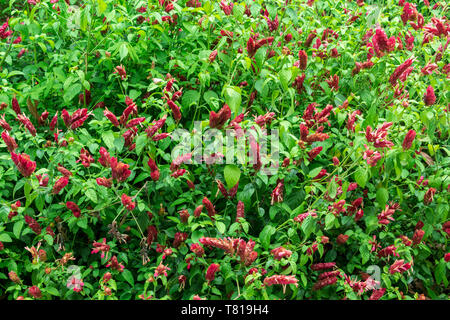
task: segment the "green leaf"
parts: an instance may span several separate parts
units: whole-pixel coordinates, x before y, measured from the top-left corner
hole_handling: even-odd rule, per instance
[[[323,168],[321,167],[317,167],[319,168],[312,169],[308,174],[309,177],[312,178],[316,177],[320,172]]]
[[[98,201],[97,194],[95,190],[93,189],[89,189],[86,191],[86,195],[92,202],[97,203]]]
[[[83,229],[87,229],[87,218],[83,217],[84,218],[77,218],[77,225],[81,228]]]
[[[128,54],[128,45],[127,43],[123,43],[120,47],[119,50],[120,60],[122,61]]]
[[[142,152],[147,143],[148,138],[147,138],[146,134],[142,135],[141,135],[136,138],[136,151],[137,155],[140,155]]]
[[[20,239],[21,232],[24,225],[24,221],[22,220],[20,220],[15,223],[13,227],[13,232],[14,236],[18,239]]]
[[[328,186],[327,190],[330,197],[330,198],[334,198],[336,196],[337,190],[337,184],[334,179],[333,181],[332,179],[331,183],[328,184]]]
[[[292,74],[291,70],[287,69],[286,69],[279,71],[279,75],[280,81],[284,90],[286,90],[288,89],[289,81],[291,80]]]
[[[384,188],[379,188],[376,193],[376,197],[377,201],[380,206],[380,207],[384,208],[388,200],[389,196],[388,191]]]
[[[0,241],[3,242],[12,242],[12,240],[10,236],[5,232],[3,231],[0,235]]]
[[[334,224],[336,217],[335,218],[334,214],[330,213],[331,214],[327,214],[325,218],[325,230],[330,229]]]
[[[103,133],[102,134],[102,138],[104,142],[108,148],[109,149],[113,149],[114,147],[114,135],[112,131],[107,131]]]
[[[224,97],[226,102],[234,115],[235,116],[240,112],[241,98],[241,90],[239,87],[232,86],[228,87],[224,90]]]
[[[263,247],[264,247],[266,251],[268,249],[270,244],[270,240],[271,236],[275,233],[276,229],[272,226],[270,225],[266,225],[259,235],[259,238]]]
[[[45,291],[50,294],[54,296],[59,296],[60,294],[58,290],[56,288],[52,287],[49,287],[45,288]]]
[[[53,245],[53,237],[50,235],[46,234],[45,236],[44,234],[44,238],[45,240],[50,246]]]
[[[97,10],[98,16],[102,15],[105,10],[107,9],[107,5],[104,0],[97,0],[97,4],[98,4]]]
[[[313,231],[314,231],[315,227],[316,224],[312,215],[309,215],[302,223],[301,228],[302,230],[305,234],[305,239],[309,239],[308,238]]]
[[[224,169],[224,177],[226,182],[229,189],[233,188],[239,181],[241,172],[239,168],[235,165],[229,164],[230,165],[226,165]]]
[[[72,84],[64,93],[63,98],[66,103],[68,103],[78,94],[79,94],[82,89],[82,85],[78,83],[74,84]]]
[[[122,273],[123,278],[132,286],[134,286],[134,279],[132,274],[128,269],[124,269]]]
[[[200,238],[203,237],[203,233],[201,231],[197,230],[195,230],[192,234],[191,238],[193,242],[193,243],[197,243]]]
[[[43,211],[44,206],[45,202],[45,199],[43,195],[41,194],[39,194],[36,198],[35,204],[37,209],[40,211]]]
[[[216,223],[216,227],[217,227],[219,233],[224,234],[226,230],[226,225],[222,222],[217,221]]]
[[[355,173],[354,178],[358,185],[362,188],[364,188],[368,180],[368,173],[366,169],[362,167],[360,167]]]
[[[183,92],[182,103],[183,105],[188,107],[189,106],[194,103],[197,103],[199,99],[200,95],[198,91],[193,90],[189,90],[184,93]]]
[[[441,261],[437,266],[434,273],[435,274],[436,282],[438,285],[441,284],[444,280],[445,279],[446,281],[446,263],[443,261]]]
[[[121,152],[123,148],[125,143],[125,139],[121,136],[119,137],[114,139],[114,145],[117,151],[117,152]]]

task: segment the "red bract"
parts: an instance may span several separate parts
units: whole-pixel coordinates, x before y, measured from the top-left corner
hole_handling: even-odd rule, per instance
[[[155,124],[145,130],[146,132],[148,137],[150,138],[160,129],[161,129],[165,122],[167,117],[165,114],[161,119],[155,122]]]
[[[81,211],[76,203],[69,201],[67,202],[66,203],[66,207],[70,210],[72,211],[73,215],[77,218],[79,218],[81,215]]]
[[[317,217],[317,212],[316,214],[315,209],[311,210],[313,211],[309,211],[305,213],[300,214],[293,219],[295,222],[302,223],[307,217],[311,215],[313,217]]]
[[[208,282],[209,283],[214,280],[216,272],[218,272],[220,269],[220,265],[216,263],[212,263],[208,268],[206,272],[206,274],[205,278]]]
[[[148,163],[148,165],[151,171],[151,177],[153,181],[158,181],[160,176],[159,170],[155,162],[152,158],[149,158]]]
[[[204,206],[203,205],[199,205],[194,211],[194,217],[198,218],[200,215],[202,211]]]
[[[403,150],[407,150],[411,148],[413,142],[416,135],[416,133],[413,129],[409,130],[405,137],[403,142],[402,144]]]
[[[402,273],[410,269],[412,265],[410,264],[412,263],[404,263],[404,260],[402,259],[398,260],[397,260],[390,266],[389,271],[390,274],[401,273]]]
[[[308,152],[308,161],[310,161],[314,160],[314,158],[318,155],[319,155],[323,148],[322,146],[318,146],[320,147],[316,147],[312,149],[312,150]]]
[[[277,185],[272,192],[271,197],[271,205],[275,204],[273,203],[278,203],[283,201],[283,200],[284,180],[279,180],[281,181],[278,181]]]
[[[45,178],[44,175],[37,174],[39,175],[36,175],[37,180],[38,178],[39,184],[42,187],[47,187],[49,179],[48,175],[45,175]]]
[[[186,172],[186,169],[179,169],[170,175],[173,177],[176,178],[183,176]]]
[[[377,29],[373,38],[373,45],[375,50],[377,54],[377,56],[381,56],[385,54],[384,53],[393,51],[395,48],[395,37],[388,38],[385,32],[381,29]]]
[[[377,151],[375,151],[368,149],[367,145],[364,145],[366,149],[363,154],[363,159],[365,159],[367,163],[368,164],[372,167],[376,166],[378,161],[382,158],[382,155]]]
[[[334,268],[336,265],[336,263],[334,262],[329,262],[327,263],[319,263],[311,265],[310,268],[314,271],[316,271],[330,269]]]
[[[348,240],[349,236],[348,235],[340,234],[339,234],[337,238],[337,244],[341,245],[345,244]]]
[[[68,177],[72,176],[73,174],[67,169],[59,164],[58,163],[57,169],[63,176]]]
[[[176,121],[180,121],[181,119],[181,112],[179,106],[175,104],[172,100],[168,100],[168,102],[167,102],[169,106],[172,111],[173,116]]]
[[[122,182],[126,180],[131,174],[131,172],[129,169],[129,165],[124,163],[118,162],[116,158],[112,157],[110,160],[110,165],[112,173],[112,178],[118,181],[118,182]]]
[[[35,233],[38,235],[41,233],[41,228],[39,224],[35,219],[28,215],[25,215],[25,221],[28,225],[33,231]]]
[[[155,226],[149,226],[147,229],[147,242],[149,246],[155,241],[157,240],[157,236],[158,232]]]
[[[118,260],[116,256],[112,256],[106,265],[106,267],[111,267],[111,269],[119,271],[119,272],[123,272],[124,268],[124,266],[118,262]]]
[[[233,10],[234,3],[232,2],[229,4],[226,3],[225,0],[221,0],[220,5],[221,8],[226,15],[231,15]]]
[[[324,277],[326,278],[321,279],[313,285],[313,288],[312,288],[314,291],[319,290],[327,286],[333,285],[333,284],[337,282],[337,278],[334,272],[328,277]]]
[[[435,194],[437,190],[434,188],[430,187],[426,192],[424,196],[424,204],[428,205],[433,201],[434,195]]]
[[[213,111],[210,112],[209,123],[210,128],[214,128],[221,129],[224,125],[227,120],[230,119],[231,115],[231,110],[227,104],[226,104],[219,110],[218,114]]]
[[[174,240],[172,244],[172,245],[174,248],[178,248],[182,243],[188,239],[188,235],[187,233],[177,232],[176,234],[175,232]]]
[[[11,131],[11,128],[9,124],[5,119],[5,116],[4,113],[0,119],[0,125],[3,129],[7,131]]]
[[[7,147],[9,152],[11,153],[15,151],[15,150],[18,146],[14,138],[10,136],[7,132],[8,131],[3,131],[1,135],[1,136]]]
[[[380,288],[382,289],[374,290],[373,292],[369,299],[370,300],[379,300],[384,294],[386,290],[386,288]]]
[[[64,176],[64,177],[59,178],[55,183],[53,187],[52,192],[54,194],[59,194],[62,189],[68,184],[69,180],[69,178]]]
[[[397,210],[402,211],[397,208],[399,208],[399,204],[395,203],[391,203],[388,205],[386,205],[385,210],[382,211],[377,217],[379,221],[377,222],[380,224],[386,225],[390,223],[391,221],[395,221],[395,220],[392,216]]]
[[[124,110],[119,120],[120,125],[125,126],[126,126],[126,124],[130,115],[135,115],[135,117],[138,113],[137,109],[137,105],[134,103],[132,99],[127,96],[125,100],[125,102],[127,106]]]
[[[215,60],[218,53],[218,52],[219,51],[215,50],[211,52],[208,59],[210,63],[214,62],[214,60]]]
[[[180,219],[181,222],[183,223],[187,223],[190,215],[187,209],[186,209],[179,211]]]
[[[103,177],[99,178],[96,178],[96,181],[99,186],[103,186],[109,188],[112,186],[112,178],[108,178],[110,179]]]
[[[43,125],[48,117],[49,116],[49,112],[48,111],[44,111],[40,116],[38,119],[38,121],[39,125]]]
[[[306,75],[304,72],[302,75],[297,76],[293,82],[293,86],[296,90],[298,94],[301,94],[303,90],[304,92],[304,87],[303,85]]]
[[[213,218],[216,213],[214,206],[211,202],[207,197],[204,197],[202,201],[202,202],[206,209],[210,218],[213,219]]]
[[[58,118],[58,111],[57,111],[51,121],[49,125],[50,132],[51,130],[52,132],[55,128],[57,124]]]
[[[17,117],[20,122],[25,126],[32,136],[36,136],[36,130],[34,126],[31,122],[29,118],[24,115],[26,114],[18,114]]]
[[[205,252],[204,253],[204,248],[197,243],[193,243],[192,245],[191,243],[190,249],[193,253],[194,252],[197,257],[201,257],[203,256]]]
[[[15,96],[12,99],[11,106],[12,108],[15,112],[17,116],[21,115],[22,113],[21,109],[19,105],[18,101]]]
[[[118,73],[120,75],[121,79],[121,80],[125,80],[127,76],[125,69],[123,66],[124,65],[120,65],[115,67],[115,72],[114,70],[113,74]]]
[[[308,57],[307,53],[303,50],[300,50],[298,54],[299,60],[299,67],[301,70],[305,70],[307,66],[307,61]]]
[[[232,238],[223,239],[211,238],[207,237],[203,237],[199,239],[199,242],[206,246],[209,246],[219,248],[223,250],[227,253],[231,255],[233,255],[235,251],[235,250]]]
[[[98,160],[99,163],[104,167],[110,167],[110,163],[111,159],[110,155],[107,150],[103,147],[101,147],[99,151],[100,155],[100,157]]]
[[[392,126],[393,122],[385,122],[381,127],[374,131],[372,129],[370,126],[367,126],[365,134],[367,141],[373,143],[374,147],[379,148],[391,148],[394,144],[390,141],[386,139],[386,138],[388,134],[388,129]]]
[[[243,202],[242,201],[238,201],[237,208],[237,210],[235,222],[239,222],[240,217],[241,218],[245,218],[245,206]]]
[[[179,169],[180,165],[183,163],[189,163],[190,159],[191,159],[192,155],[191,153],[187,153],[179,156],[174,160],[172,162],[170,166],[170,170],[173,172]]]
[[[105,118],[106,116],[114,126],[119,127],[119,122],[116,116],[110,111],[105,106],[104,114]]]
[[[264,285],[266,286],[279,285],[283,285],[294,284],[297,288],[298,286],[298,280],[294,276],[278,275],[274,275],[270,277],[266,277],[264,280]]]
[[[396,251],[397,248],[393,245],[386,247],[378,251],[377,256],[380,257],[384,257],[395,256],[399,257],[399,255]]]
[[[425,231],[420,229],[416,230],[415,231],[412,240],[414,245],[418,245],[422,240],[425,233]]]
[[[135,204],[136,203],[132,202],[132,198],[125,194],[122,194],[121,201],[123,205],[127,210],[131,211],[135,208]]]
[[[82,148],[80,151],[80,159],[76,161],[79,162],[81,162],[83,166],[87,168],[90,167],[91,163],[92,163],[95,161],[94,159],[86,149]]]
[[[36,299],[40,299],[42,297],[42,293],[40,289],[36,286],[31,286],[33,287],[28,288],[28,294],[34,298]]]
[[[338,91],[339,87],[339,77],[338,75],[334,75],[329,78],[330,79],[325,79],[325,80],[329,86],[332,91]]]
[[[423,99],[426,106],[430,106],[434,104],[436,102],[436,98],[433,87],[429,85],[424,95]]]
[[[279,247],[272,250],[271,249],[271,254],[273,255],[275,260],[280,260],[283,258],[288,258],[292,255],[292,251],[289,250],[284,248],[285,247]]]
[[[30,160],[30,158],[27,154],[23,153],[21,154],[17,154],[13,152],[11,152],[11,158],[18,169],[24,177],[29,177],[33,173],[36,168],[36,162]]]
[[[389,81],[393,87],[397,84],[397,80],[404,75],[405,79],[407,75],[411,72],[413,68],[411,66],[414,60],[410,58],[403,63],[397,67],[392,75],[390,76]]]

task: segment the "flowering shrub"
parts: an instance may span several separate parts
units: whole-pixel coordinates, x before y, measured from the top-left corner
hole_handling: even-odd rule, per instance
[[[187,1],[40,0],[12,1],[0,8],[0,125],[2,129],[0,144],[0,299],[448,299],[448,284],[450,221],[448,217],[450,181],[449,132],[450,24],[447,5],[440,1],[301,0]],[[228,142],[244,141],[242,153],[219,141],[225,132],[234,134]],[[188,134],[187,152],[180,148],[180,130]],[[260,137],[270,137],[276,144],[268,153]],[[228,153],[238,157],[228,162]]]

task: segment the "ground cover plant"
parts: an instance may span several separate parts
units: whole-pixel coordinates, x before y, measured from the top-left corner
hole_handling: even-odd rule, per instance
[[[167,0],[1,0],[0,9],[0,299],[241,299],[382,299],[448,299],[450,252],[447,245],[450,234],[449,192],[450,25],[446,1],[248,0],[243,1]],[[246,149],[232,161],[225,161],[233,143],[241,141]],[[272,138],[266,153],[260,138]],[[188,134],[185,144],[179,132]]]

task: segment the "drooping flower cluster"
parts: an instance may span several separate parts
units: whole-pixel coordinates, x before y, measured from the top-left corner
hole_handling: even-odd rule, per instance
[[[252,240],[247,241],[249,242],[245,242],[245,240],[237,238],[227,238],[221,239],[205,237],[199,238],[199,242],[206,246],[215,247],[224,250],[228,255],[232,256],[236,255],[240,257],[240,262],[247,266],[251,265],[256,259],[258,255],[256,251],[252,251],[256,243]]]
[[[36,162],[30,160],[30,156],[24,153],[20,154],[17,154],[13,152],[11,152],[11,158],[16,166],[20,172],[24,177],[28,177],[32,175],[32,174],[36,168]]]

